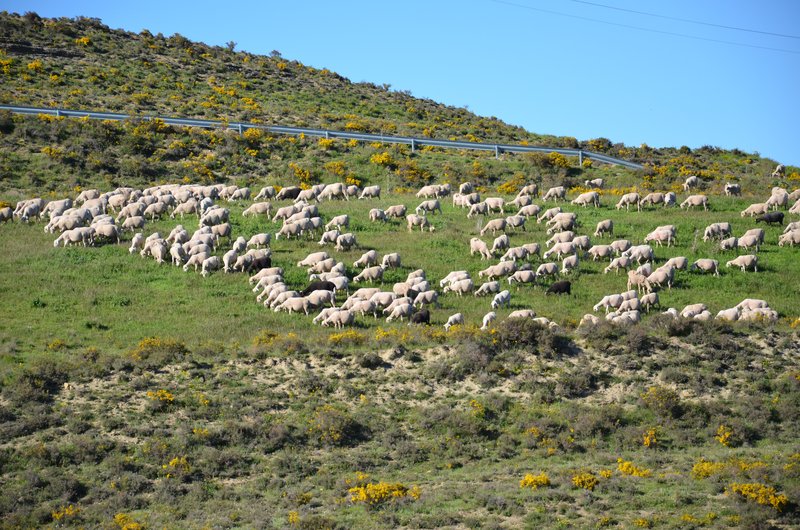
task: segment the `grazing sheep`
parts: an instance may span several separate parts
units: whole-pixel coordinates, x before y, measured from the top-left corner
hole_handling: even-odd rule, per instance
[[[497,309],[504,306],[509,306],[511,297],[510,291],[504,290],[495,295],[491,303],[491,309]]]
[[[139,230],[143,229],[145,225],[145,218],[142,216],[133,216],[125,219],[122,225],[122,230],[129,229],[132,231]]]
[[[484,202],[479,202],[471,205],[466,218],[471,218],[480,215],[488,215],[489,211],[487,204]]]
[[[413,312],[413,308],[411,304],[401,304],[394,308],[389,316],[387,317],[386,322],[390,322],[393,320],[399,319],[402,323],[403,318],[410,318]]]
[[[269,218],[272,208],[271,203],[267,202],[262,202],[258,203],[255,203],[243,211],[242,216],[246,217],[251,215],[254,216],[263,215]]]
[[[486,224],[480,232],[480,235],[483,236],[487,231],[491,231],[492,235],[499,231],[504,232],[507,224],[506,219],[502,218],[497,219],[493,219],[487,222]]]
[[[525,224],[528,219],[524,216],[515,215],[506,217],[505,222],[506,220],[506,227],[515,229],[520,228],[524,231],[526,231]]]
[[[416,194],[417,198],[436,198],[439,194],[439,185],[426,185],[421,188]]]
[[[512,205],[516,208],[519,209],[533,204],[533,198],[529,195],[518,195],[514,200],[507,203],[507,205]]]
[[[536,275],[539,277],[548,276],[553,276],[558,274],[559,268],[556,263],[548,262],[549,263],[544,263],[539,266],[536,271]]]
[[[496,197],[485,198],[484,202],[486,205],[489,212],[496,211],[499,213],[503,213],[505,205],[504,199]]]
[[[370,222],[376,222],[380,221],[384,223],[388,221],[387,215],[385,211],[377,208],[374,208],[369,211],[369,218]]]
[[[597,325],[601,323],[600,319],[594,315],[590,314],[585,314],[581,319],[578,326],[579,328],[582,327],[592,325]]]
[[[469,272],[465,270],[450,271],[439,283],[441,287],[458,280],[469,278],[470,276]]]
[[[374,266],[365,268],[360,274],[353,278],[353,282],[356,283],[364,281],[368,281],[371,285],[375,280],[382,280],[384,268],[380,266]]]
[[[687,210],[699,206],[703,206],[704,210],[708,211],[708,199],[705,195],[699,194],[697,195],[691,195],[684,200],[680,205],[680,209],[686,208]]]
[[[411,315],[409,324],[421,324],[430,325],[430,311],[427,309],[423,309]]]
[[[736,266],[741,268],[742,272],[744,272],[748,269],[752,268],[754,272],[758,272],[758,257],[755,255],[749,254],[751,255],[743,255],[739,256],[733,260],[731,260],[726,263],[726,267]]]
[[[759,322],[767,321],[769,322],[773,322],[777,321],[779,315],[776,311],[766,308],[760,308],[749,311],[745,311],[741,313],[740,320]]]
[[[399,268],[401,265],[401,258],[399,253],[392,253],[384,255],[381,265],[386,269],[393,268]]]
[[[734,307],[737,308],[744,312],[745,311],[751,311],[757,309],[769,309],[769,304],[765,300],[757,299],[749,299],[745,299]]]
[[[559,280],[561,281],[554,282],[547,290],[545,294],[547,295],[552,294],[560,295],[563,294],[571,294],[571,282],[567,280]]]
[[[363,254],[360,258],[353,263],[353,267],[360,268],[377,265],[377,251],[373,250],[369,250]]]
[[[730,238],[723,239],[720,243],[719,247],[721,251],[727,251],[736,249],[738,245],[738,239],[735,237],[728,237]]]
[[[456,281],[444,286],[443,293],[452,292],[460,297],[464,294],[467,294],[473,291],[474,287],[473,279],[466,278],[461,280]]]
[[[358,199],[373,198],[380,198],[381,191],[381,187],[378,185],[371,186],[366,186],[362,191],[358,198]]]
[[[717,223],[713,223],[705,228],[704,232],[703,241],[706,241],[714,239],[720,239],[731,234],[731,226],[729,222],[719,222]]]
[[[649,313],[650,309],[657,306],[660,307],[660,303],[659,296],[657,292],[652,292],[642,296],[640,300],[641,307],[647,312]]]
[[[596,227],[594,234],[595,237],[599,237],[604,234],[613,235],[613,221],[610,219],[599,221]]]
[[[683,191],[687,192],[699,186],[700,182],[698,176],[690,176],[683,182]]]
[[[444,325],[445,331],[449,331],[452,326],[459,325],[464,325],[464,318],[462,313],[457,313],[450,316],[447,321]]]
[[[220,258],[217,256],[212,256],[202,261],[201,269],[201,276],[205,277],[209,276],[211,272],[220,269]]]
[[[581,194],[570,202],[573,204],[578,205],[585,207],[591,204],[596,208],[600,206],[600,198],[599,193],[593,191],[589,191]]]
[[[493,244],[490,250],[491,253],[494,254],[499,251],[507,249],[510,247],[510,238],[505,234],[503,234],[494,239]]]
[[[697,315],[707,310],[707,306],[702,303],[698,303],[685,306],[683,310],[680,312],[680,316],[684,318],[693,318]]]
[[[533,204],[521,207],[517,213],[517,215],[525,216],[529,218],[538,215],[541,210],[540,206]]]
[[[777,210],[779,206],[785,208],[788,206],[789,198],[789,194],[785,189],[781,188],[773,188],[772,194],[766,202],[766,203],[769,208]]]
[[[411,232],[415,226],[419,226],[421,232],[427,227],[431,233],[434,231],[434,227],[431,225],[426,216],[420,216],[416,214],[410,214],[406,216],[406,218],[408,231]]]
[[[525,260],[529,254],[528,250],[524,246],[509,248],[506,252],[500,259],[502,261],[510,261]]]
[[[285,300],[279,305],[274,308],[274,312],[286,311],[290,314],[296,312],[302,312],[306,315],[308,315],[310,307],[310,303],[308,299],[304,297],[290,297]]]
[[[719,276],[718,261],[716,260],[706,258],[702,258],[697,260],[691,265],[690,270],[699,270],[702,272],[713,272],[715,276]]]
[[[630,258],[626,257],[618,257],[613,259],[609,265],[604,270],[604,275],[613,270],[617,275],[619,270],[620,269],[626,269],[631,266],[631,262]]]
[[[490,311],[483,316],[481,330],[487,330],[490,324],[496,320],[497,315],[495,311]]]
[[[554,244],[559,243],[569,242],[573,240],[575,236],[574,231],[564,231],[553,234],[551,238],[546,241],[545,244],[548,248],[549,247]]]
[[[478,272],[480,278],[485,277],[490,280],[504,276],[507,276],[516,271],[516,266],[515,262],[501,262],[498,264],[494,265]]]
[[[726,183],[724,187],[724,192],[726,196],[741,196],[741,188],[740,184],[736,183]]]
[[[332,308],[335,304],[335,291],[322,289],[318,289],[304,295],[308,302],[310,308],[319,308],[328,303]],[[304,290],[301,295],[306,292]]]
[[[538,258],[540,255],[540,244],[533,242],[535,243],[529,243],[521,245],[527,252],[529,257],[536,255]]]
[[[588,255],[592,257],[592,261],[596,261],[600,258],[607,258],[611,259],[614,254],[613,250],[610,245],[593,245],[588,251]]]
[[[551,200],[555,201],[559,200],[566,200],[566,188],[563,186],[557,186],[549,189],[542,198],[543,201]]]
[[[784,212],[770,212],[756,218],[756,223],[763,222],[768,225],[774,224],[778,224],[783,225],[784,219]]]
[[[672,246],[673,240],[674,238],[673,233],[667,230],[653,231],[644,238],[644,242],[647,243],[652,241],[656,243],[660,248],[665,241],[668,247]]]
[[[627,251],[631,248],[631,242],[628,240],[616,240],[609,244],[617,255],[621,255]]]
[[[561,259],[563,256],[568,255],[576,254],[577,247],[573,241],[557,243],[547,251],[543,255],[543,259],[547,259],[550,255],[555,254],[557,259]]]
[[[474,188],[472,183],[470,182],[464,182],[459,185],[459,193],[464,194],[468,194],[472,193]]]
[[[518,270],[508,277],[507,281],[509,285],[516,283],[520,284],[525,283],[535,284],[536,278],[536,274],[534,271],[526,270]]]
[[[473,256],[476,252],[481,256],[481,260],[486,259],[492,259],[492,254],[488,247],[487,243],[476,237],[470,238],[470,255]]]
[[[507,319],[523,318],[534,319],[536,315],[535,311],[531,309],[523,309],[519,310],[516,310],[510,313],[507,317]]]
[[[650,245],[643,245],[633,246],[626,251],[621,254],[628,257],[637,262],[637,264],[641,264],[646,261],[653,261],[655,257],[654,251]]]
[[[142,233],[136,233],[133,237],[131,241],[131,245],[129,249],[129,253],[132,254],[142,249],[144,244],[144,237]]]
[[[628,212],[631,205],[635,205],[637,207],[637,211],[641,211],[640,199],[640,195],[635,192],[624,194],[616,205],[616,209],[619,210],[624,206]]]
[[[563,259],[562,263],[561,274],[566,274],[579,267],[579,259],[577,254],[573,254]]]
[[[260,233],[254,235],[248,240],[246,244],[246,248],[252,247],[257,248],[265,247],[269,247],[270,244],[271,234],[267,233]]]
[[[357,245],[356,239],[353,233],[346,233],[337,237],[336,241],[335,250],[340,251],[348,251],[352,248]]]
[[[714,318],[718,320],[723,320],[727,321],[732,322],[739,320],[740,316],[740,310],[736,307],[720,310]]]
[[[664,207],[673,206],[677,203],[677,195],[673,192],[667,192],[664,196]]]
[[[611,295],[607,295],[602,298],[600,302],[593,307],[593,311],[596,312],[602,307],[607,315],[612,307],[616,310],[622,303],[625,299],[619,294],[613,294]]]
[[[793,206],[789,209],[789,213],[794,214],[800,214],[800,199],[798,199]]]
[[[95,238],[101,238],[109,242],[113,241],[119,244],[121,240],[120,237],[120,233],[118,227],[113,224],[106,223],[102,223],[94,226],[95,234]]]
[[[428,200],[421,203],[416,207],[415,211],[417,215],[422,215],[422,214],[439,212],[439,214],[442,214],[442,209],[440,204],[438,200],[432,199],[433,200]]]
[[[429,305],[434,304],[439,307],[438,297],[438,293],[433,290],[429,290],[424,292],[419,293],[415,299],[412,305],[416,307],[421,307],[424,305]]]
[[[740,217],[744,217],[748,216],[753,217],[758,215],[762,215],[768,212],[769,206],[765,203],[756,203],[750,205],[744,210],[740,213]]]
[[[302,260],[297,263],[297,267],[311,267],[317,263],[330,258],[327,252],[323,251],[319,252],[315,252],[308,255]]]
[[[660,192],[650,192],[640,200],[640,206],[647,204],[651,205],[662,204],[665,202],[665,194]]]
[[[561,207],[557,206],[549,209],[544,212],[541,216],[537,218],[537,224],[540,224],[543,219],[549,221],[553,219],[557,214],[562,213]]]
[[[500,283],[497,281],[490,281],[484,283],[474,292],[474,296],[483,296],[500,292]]]
[[[401,205],[396,205],[390,206],[385,210],[387,217],[394,218],[402,218],[406,216],[407,209],[405,205],[399,204]]]
[[[754,234],[744,234],[738,239],[737,244],[737,248],[749,250],[754,247],[757,252],[760,248],[760,240],[758,235]]]
[[[674,268],[678,270],[687,270],[688,266],[688,258],[681,256],[677,256],[679,257],[674,257],[669,259],[662,267],[670,267]]]
[[[226,222],[221,224],[211,226],[212,234],[216,242],[217,241],[224,236],[230,240],[232,229],[230,223]]]
[[[349,215],[344,214],[333,217],[325,226],[325,230],[329,230],[334,226],[340,229],[344,228],[349,227]]]
[[[674,280],[674,268],[670,267],[658,269],[646,277],[645,289],[648,293],[652,292],[654,287],[662,288],[665,283],[670,291]]]
[[[604,185],[604,179],[600,178],[595,178],[597,179],[590,180],[586,180],[584,185],[588,188],[602,189]]]
[[[793,246],[800,243],[800,230],[795,230],[790,232],[782,234],[779,238],[778,244],[781,248],[786,245]]]

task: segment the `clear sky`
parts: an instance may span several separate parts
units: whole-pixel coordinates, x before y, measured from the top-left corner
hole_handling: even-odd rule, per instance
[[[45,17],[99,17],[107,26],[138,32],[145,29],[168,36],[176,33],[217,46],[234,40],[238,49],[265,55],[276,49],[284,56],[314,67],[331,69],[355,82],[368,81],[469,110],[484,116],[493,116],[536,133],[573,136],[581,140],[602,137],[632,145],[739,148],[800,166],[800,0],[510,0],[298,1],[222,2],[70,0],[5,0],[0,9],[22,13],[32,10]]]

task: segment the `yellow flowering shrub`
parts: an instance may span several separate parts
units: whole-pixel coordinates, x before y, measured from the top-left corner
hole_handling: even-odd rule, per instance
[[[143,530],[144,526],[134,520],[130,515],[123,513],[117,513],[114,517],[114,524],[121,530]]]
[[[734,434],[733,430],[731,428],[724,425],[720,425],[714,438],[723,446],[730,447],[733,441],[732,438]]]
[[[757,503],[761,505],[769,506],[773,507],[776,511],[781,512],[788,505],[788,499],[786,495],[777,493],[775,488],[759,483],[732,483],[727,488],[729,492],[740,497]]]
[[[287,520],[290,525],[295,526],[299,524],[300,522],[300,517],[298,512],[296,511],[290,511],[287,516]]]
[[[653,526],[653,521],[649,519],[645,518],[638,518],[634,520],[633,521],[633,525],[640,528],[652,528]]]
[[[585,489],[591,491],[595,488],[599,481],[593,473],[589,472],[584,472],[577,474],[572,477],[572,482],[574,486],[580,488]]]
[[[42,70],[43,68],[43,64],[41,60],[37,59],[27,64],[27,69],[31,71],[37,72]]]
[[[90,37],[86,36],[85,36],[75,39],[75,44],[85,47],[90,45],[91,41]]]
[[[172,458],[167,464],[162,464],[162,468],[165,472],[165,477],[168,479],[173,477],[186,475],[191,471],[191,467],[188,462],[185,456]]]
[[[388,151],[384,151],[382,152],[373,154],[370,158],[371,163],[379,166],[392,168],[397,166],[397,163]]]
[[[331,161],[324,164],[323,168],[333,174],[341,177],[346,175],[347,169],[345,163],[342,161]]]
[[[421,495],[421,489],[417,486],[413,486],[409,488],[400,483],[390,483],[381,481],[377,483],[368,483],[352,487],[348,489],[350,503],[363,503],[371,506],[375,506],[404,499],[418,500]]]
[[[504,194],[516,194],[525,184],[525,176],[520,173],[516,173],[512,178],[500,185],[497,189],[498,192]]]
[[[693,466],[691,474],[696,479],[703,479],[721,473],[726,468],[726,464],[718,462],[707,461],[701,458],[702,459]]]
[[[172,403],[174,400],[174,395],[168,391],[164,389],[160,389],[154,392],[152,391],[147,391],[146,395],[148,399],[155,401],[167,403]]]
[[[335,144],[335,140],[334,139],[324,138],[320,138],[318,141],[318,145],[322,148],[326,150],[327,150],[331,149],[334,145]]]
[[[643,435],[643,445],[648,448],[655,448],[658,444],[657,432],[655,428],[649,428]]]
[[[529,488],[535,490],[541,487],[550,486],[550,479],[546,473],[543,472],[537,475],[530,474],[526,474],[520,482],[520,489]]]
[[[624,475],[640,477],[644,478],[652,476],[651,470],[637,467],[630,461],[625,461],[621,458],[617,459],[618,465],[618,470]]]
[[[552,152],[547,155],[552,165],[555,167],[569,168],[570,164],[568,158],[564,155],[556,152]]]
[[[80,508],[71,504],[70,505],[62,507],[56,510],[51,513],[53,520],[57,522],[73,517],[80,512]]]
[[[355,330],[347,330],[339,333],[333,333],[328,336],[328,342],[334,345],[341,345],[345,346],[350,345],[359,345],[364,343],[367,337],[362,333]]]

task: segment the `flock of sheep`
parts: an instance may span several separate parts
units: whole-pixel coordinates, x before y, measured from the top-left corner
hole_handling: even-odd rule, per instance
[[[589,234],[578,234],[578,215],[556,205],[546,210],[533,202],[539,195],[536,184],[525,186],[511,202],[499,197],[482,198],[470,183],[462,183],[455,192],[449,184],[425,186],[416,194],[422,201],[411,214],[403,204],[369,210],[369,222],[385,222],[393,218],[405,219],[408,230],[435,231],[427,216],[442,212],[442,200],[451,195],[453,207],[467,209],[466,217],[500,215],[483,223],[479,236],[494,236],[491,246],[478,236],[469,240],[470,255],[497,262],[478,272],[479,286],[467,270],[452,271],[434,285],[419,268],[389,290],[371,285],[383,282],[384,271],[402,266],[400,254],[388,253],[379,261],[376,250],[368,250],[351,266],[361,272],[348,277],[346,265],[324,250],[312,253],[295,265],[306,269],[310,283],[301,291],[287,285],[282,267],[272,266],[271,232],[233,238],[229,209],[220,202],[250,201],[250,189],[233,186],[163,185],[146,189],[120,188],[108,193],[85,189],[77,197],[47,202],[38,198],[18,202],[15,208],[0,208],[0,221],[48,219],[44,231],[56,234],[54,246],[120,243],[124,230],[134,232],[128,251],[208,275],[217,271],[247,273],[257,301],[276,312],[303,313],[318,312],[312,322],[338,328],[353,324],[357,316],[430,324],[430,307],[439,305],[439,296],[492,296],[481,325],[484,330],[497,318],[496,310],[510,306],[511,287],[551,280],[547,294],[571,294],[571,281],[557,278],[578,269],[582,260],[609,260],[604,273],[627,271],[626,291],[604,296],[592,311],[605,310],[606,319],[614,323],[639,322],[642,312],[660,305],[658,291],[672,288],[678,271],[695,271],[719,275],[719,262],[706,257],[690,263],[685,257],[674,257],[655,269],[653,245],[674,245],[680,237],[674,225],[658,226],[637,245],[623,239],[593,245]],[[275,240],[320,236],[319,245],[340,253],[358,247],[356,235],[348,231],[349,215],[337,215],[324,222],[316,205],[324,200],[380,199],[380,186],[357,187],[336,183],[305,188],[264,186],[242,214],[283,223],[274,235]],[[735,237],[728,222],[718,222],[705,227],[703,241],[718,241],[720,250],[746,250],[725,265],[758,272],[758,251],[765,242],[765,230],[757,227]],[[783,224],[783,208],[800,215],[800,192],[774,188],[767,199],[740,212],[767,224]],[[778,315],[764,300],[746,299],[736,306],[716,313],[717,320],[776,320]],[[623,195],[616,204],[617,210],[660,205],[667,207],[677,205],[676,194],[654,192],[642,197],[636,192]],[[144,236],[145,224],[168,215],[173,218],[195,215],[199,225],[191,232],[180,223],[165,237],[157,232]],[[546,225],[549,238],[542,246],[536,241],[512,247],[509,232],[525,231],[530,219]],[[579,207],[600,207],[602,179],[585,182],[593,190],[580,194],[570,202]],[[671,308],[664,312],[678,318],[712,319],[712,314],[704,304],[692,304],[681,311]],[[788,223],[778,242],[779,246],[800,244],[800,222]],[[531,318],[548,327],[558,325],[529,309],[512,311],[506,318]],[[608,218],[597,223],[592,238],[614,237],[614,220]],[[542,201],[566,202],[567,188],[558,185],[543,193]],[[680,208],[708,207],[708,197],[692,193],[680,204]],[[446,330],[465,321],[463,313],[455,313],[443,324]],[[683,187],[688,193],[699,184],[697,177],[688,177]],[[726,184],[725,195],[740,195],[739,184]],[[589,313],[582,318],[581,325],[596,323],[601,319]],[[337,307],[337,293],[350,295]],[[349,293],[352,284],[371,284]],[[542,261],[534,271],[531,261],[534,257]],[[271,202],[287,202],[274,210]],[[509,206],[516,213],[504,216]]]

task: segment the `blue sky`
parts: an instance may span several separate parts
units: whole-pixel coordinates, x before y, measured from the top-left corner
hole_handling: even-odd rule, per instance
[[[283,56],[314,67],[331,69],[355,82],[368,81],[469,110],[484,116],[493,116],[536,133],[573,136],[582,140],[601,136],[631,145],[699,147],[706,144],[758,153],[786,164],[800,165],[800,2],[793,0],[669,0],[480,0],[331,1],[193,2],[139,0],[135,2],[9,0],[0,8],[16,12],[35,11],[44,17],[96,16],[109,26],[137,32],[145,29],[168,36],[176,33],[217,46],[235,40],[238,49],[263,54],[279,49]],[[624,9],[662,15],[658,17],[628,12]],[[705,22],[696,24],[673,18]],[[740,28],[728,29],[706,24]]]

